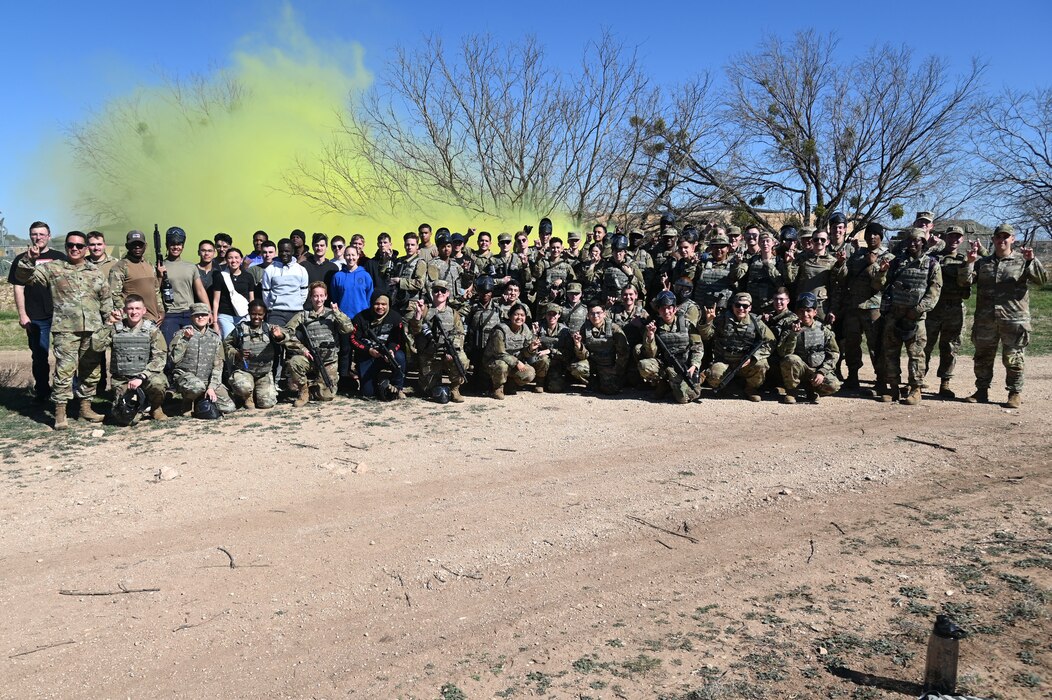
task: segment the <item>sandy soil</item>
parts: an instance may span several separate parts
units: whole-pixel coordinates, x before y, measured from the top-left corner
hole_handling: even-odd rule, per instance
[[[828,399],[816,406],[720,399],[680,407],[631,398],[518,394],[501,403],[480,397],[447,407],[414,400],[383,406],[347,399],[299,410],[243,411],[214,425],[186,418],[124,431],[79,423],[66,435],[27,422],[5,438],[0,494],[2,698],[50,697],[667,698],[917,697],[934,613],[948,608],[973,634],[961,643],[961,689],[986,697],[1049,698],[1052,627],[1047,610],[1052,584],[1052,436],[1045,421],[1052,407],[1052,357],[1028,361],[1028,385],[1022,410],[931,400],[912,408],[854,399]],[[3,367],[17,367],[23,356],[3,353]]]

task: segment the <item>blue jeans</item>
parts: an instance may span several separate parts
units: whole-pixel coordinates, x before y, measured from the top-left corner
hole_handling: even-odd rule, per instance
[[[358,357],[358,365],[361,393],[365,397],[376,397],[376,383],[380,377],[381,372],[390,369],[385,358],[374,358],[367,353],[360,353]],[[404,388],[406,365],[406,359],[403,351],[399,350],[394,353],[396,361],[400,369],[397,378],[391,372],[391,385],[398,389]]]
[[[166,343],[170,345],[176,333],[182,328],[192,323],[192,317],[190,311],[188,310],[183,312],[167,312],[161,324],[161,331]]]
[[[241,317],[237,317],[226,314],[218,314],[218,323],[220,327],[220,332],[221,338],[225,339],[241,321],[247,320],[247,316]]]
[[[32,359],[32,373],[34,380],[35,391],[38,397],[45,398],[51,393],[49,363],[51,318],[36,320],[31,320],[30,325],[25,328]]]

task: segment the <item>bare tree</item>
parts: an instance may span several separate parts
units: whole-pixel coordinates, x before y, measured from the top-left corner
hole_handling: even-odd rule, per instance
[[[993,207],[1021,227],[1031,237],[1040,230],[1047,236],[1052,235],[1052,89],[1047,88],[1025,93],[1008,91],[983,103],[979,123],[973,135],[974,152],[982,165],[979,181],[989,187]]]
[[[537,39],[529,38],[514,46],[502,45],[489,36],[468,36],[451,52],[437,36],[426,39],[419,50],[400,50],[396,59],[367,94],[353,101],[321,163],[302,163],[285,178],[289,190],[314,201],[322,209],[357,214],[379,204],[391,211],[408,205],[426,212],[431,205],[448,205],[478,214],[567,214],[578,220],[631,209],[644,194],[636,174],[645,144],[629,123],[633,115],[655,110],[657,97],[632,50],[605,33],[587,47],[578,72],[561,73],[548,66]]]

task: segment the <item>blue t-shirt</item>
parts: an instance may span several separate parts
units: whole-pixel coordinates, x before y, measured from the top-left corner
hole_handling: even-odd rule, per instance
[[[352,318],[359,313],[369,307],[373,290],[373,282],[369,273],[361,267],[357,267],[355,270],[341,269],[333,275],[331,285],[331,300],[337,304],[342,312]]]

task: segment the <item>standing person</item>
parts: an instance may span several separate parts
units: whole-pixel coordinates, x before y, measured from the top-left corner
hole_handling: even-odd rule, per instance
[[[142,298],[146,311],[146,318],[159,326],[164,316],[164,308],[160,290],[160,279],[154,266],[145,259],[146,239],[144,232],[133,230],[126,235],[126,254],[111,267],[108,280],[113,300],[113,308],[120,308],[129,294],[134,294]]]
[[[110,373],[113,383],[115,406],[125,392],[141,389],[145,395],[152,420],[162,421],[168,419],[162,408],[167,381],[164,371],[167,353],[167,347],[157,324],[146,318],[146,307],[143,299],[138,295],[129,293],[124,302],[123,313],[118,309],[113,310],[105,325],[94,332],[91,338],[92,350],[101,354],[110,349],[111,355]]]
[[[335,263],[327,258],[329,240],[325,233],[317,232],[312,235],[311,253],[305,256],[300,263],[307,273],[308,285],[319,281],[325,283],[330,290],[333,277],[342,266]],[[304,308],[309,307],[309,301],[305,300]]]
[[[325,283],[315,282],[310,286],[309,295],[312,310],[299,312],[286,324],[287,339],[286,344],[292,355],[288,362],[289,388],[298,393],[293,407],[301,407],[309,401],[312,386],[318,401],[328,402],[334,399],[336,386],[334,379],[338,368],[338,337],[350,334],[353,330],[353,321],[335,304],[329,304]],[[332,387],[325,380],[322,370],[315,367],[313,352],[317,353],[317,361],[332,383]]]
[[[216,251],[216,259],[220,262],[220,266],[226,261],[226,253],[233,245],[233,240],[230,235],[219,231],[213,238],[214,244]]]
[[[439,280],[445,281],[451,293],[450,298],[450,304],[457,308],[464,306],[466,300],[464,296],[466,289],[461,282],[463,267],[452,258],[452,240],[448,233],[441,233],[436,236],[435,241],[437,255],[427,263],[427,280],[425,284],[425,293],[430,294],[431,286],[434,281]]]
[[[353,318],[369,307],[374,290],[372,276],[359,265],[360,253],[357,246],[351,245],[345,248],[344,253],[345,266],[332,277],[331,286],[332,292],[331,299],[347,316]],[[351,373],[352,348],[350,339],[345,335],[339,335],[338,373],[341,382],[346,383],[350,381]]]
[[[250,304],[255,298],[255,286],[253,276],[242,268],[243,259],[240,249],[232,247],[227,250],[224,268],[217,271],[214,277],[212,306],[213,316],[216,320],[215,327],[221,338],[225,338],[239,324],[247,320]]]
[[[190,306],[195,303],[202,303],[207,307],[208,298],[197,265],[180,259],[187,237],[184,229],[177,227],[170,227],[166,233],[166,241],[167,255],[163,264],[158,266],[158,273],[162,275],[166,274],[172,286],[173,302],[165,307],[161,328],[166,342],[170,347],[174,334],[191,323]]]
[[[837,266],[843,267],[847,255],[842,252],[840,258],[828,252],[829,234],[823,230],[816,230],[810,238],[810,250],[801,254],[798,259],[798,270],[793,284],[794,296],[798,298],[805,293],[813,293],[818,301],[818,319],[829,326],[835,323],[839,288],[837,282],[840,272],[833,268]]]
[[[198,272],[204,288],[207,300],[210,302],[213,296],[214,277],[220,266],[219,261],[216,256],[217,252],[216,247],[212,241],[206,239],[201,241],[198,246],[198,250],[199,260],[197,264]]]
[[[372,399],[405,398],[404,389],[407,365],[405,350],[405,331],[402,318],[397,312],[391,311],[389,297],[384,294],[374,294],[371,306],[353,318],[354,330],[350,337],[355,350],[362,398]],[[384,395],[383,384],[380,378],[382,372],[390,376],[388,394]],[[390,365],[393,356],[394,366]]]
[[[339,235],[335,235],[330,239],[329,244],[331,251],[331,260],[338,269],[342,268],[344,264],[343,252],[346,247],[346,242],[343,236]]]
[[[27,286],[17,279],[17,269],[28,253],[21,253],[14,259],[7,280],[12,286],[20,326],[25,329],[32,360],[32,373],[34,380],[34,393],[36,401],[43,403],[51,399],[52,388],[49,383],[49,356],[53,315],[53,303],[50,287],[41,285]],[[48,264],[52,261],[63,261],[67,259],[63,253],[49,248],[51,237],[50,227],[45,222],[35,221],[29,228],[30,247],[34,252],[34,264],[40,266]]]
[[[970,295],[970,285],[967,275],[967,256],[958,249],[965,233],[960,226],[949,226],[942,234],[943,245],[940,251],[931,255],[939,262],[942,273],[943,285],[938,303],[925,319],[927,339],[925,346],[925,368],[929,365],[932,352],[937,344],[939,348],[939,362],[937,375],[940,379],[939,397],[954,399],[955,395],[950,387],[962,338],[963,326],[965,318],[965,301]]]
[[[260,265],[263,261],[263,246],[269,239],[268,235],[265,231],[259,230],[254,233],[252,238],[253,250],[245,258],[245,263],[249,266]]]
[[[980,257],[978,241],[972,242],[967,258],[966,281],[976,284],[977,297],[972,337],[975,347],[974,364],[976,392],[966,400],[971,403],[986,403],[993,376],[993,365],[999,342],[1002,347],[1002,361],[1006,369],[1006,383],[1009,394],[1005,407],[1018,408],[1021,404],[1021,394],[1024,382],[1025,352],[1032,330],[1029,303],[1029,284],[1042,285],[1048,282],[1048,275],[1031,247],[1022,247],[1019,252],[1014,251],[1015,231],[1010,224],[1000,224],[994,229],[993,254]]]
[[[291,243],[293,248],[293,254],[294,258],[297,262],[301,262],[309,252],[306,246],[306,236],[305,232],[299,229],[294,229],[290,234],[288,239]]]
[[[365,237],[360,234],[355,234],[351,239],[350,245],[357,248],[359,253],[358,265],[366,271],[370,276],[372,280],[374,293],[381,293],[388,294],[387,278],[378,261],[367,256],[365,249],[366,244]]]
[[[265,322],[266,307],[262,300],[255,299],[249,303],[248,320],[239,322],[223,341],[225,356],[234,368],[228,382],[231,394],[240,400],[246,408],[271,409],[277,404],[277,389],[273,375],[273,367],[278,348],[285,340],[286,336],[280,326],[272,326]]]
[[[194,404],[204,399],[213,403],[221,414],[233,412],[236,408],[226,388],[222,383],[224,360],[223,344],[213,326],[209,307],[203,303],[194,303],[190,310],[191,323],[181,329],[175,336],[169,348],[169,361],[172,368],[172,390],[182,401],[180,413],[185,414],[194,409]]]
[[[418,252],[419,258],[426,263],[432,259],[438,256],[438,250],[436,245],[432,241],[432,227],[428,223],[423,223],[418,226],[418,235],[419,247]],[[448,229],[443,228],[438,231],[444,231],[448,234]]]
[[[842,386],[846,392],[860,392],[859,371],[863,365],[862,343],[864,339],[876,379],[876,388],[872,395],[882,395],[886,388],[882,347],[883,332],[881,319],[882,289],[880,278],[880,269],[885,262],[890,263],[894,258],[884,245],[884,227],[876,222],[870,222],[864,229],[865,247],[855,250],[837,270],[842,291],[839,317],[841,321],[842,339],[839,343],[849,373]]]
[[[418,234],[411,232],[404,234],[403,240],[405,249],[405,256],[395,259],[391,271],[389,282],[394,308],[404,316],[412,310],[424,289],[427,276],[427,263],[421,257],[418,250],[419,242]]]
[[[99,354],[91,349],[91,334],[100,328],[113,309],[109,286],[95,266],[87,261],[87,242],[85,234],[79,231],[72,231],[65,236],[66,259],[38,266],[37,261],[42,253],[47,251],[45,240],[43,248],[31,244],[14,269],[16,282],[27,287],[36,286],[50,290],[54,309],[52,328],[55,362],[52,397],[55,404],[55,430],[68,430],[67,403],[76,396],[80,401],[80,418],[93,422],[101,422],[104,417],[92,410],[91,401],[100,377]],[[79,381],[74,388],[75,375]]]
[[[98,231],[92,231],[87,234],[88,250],[87,260],[95,265],[103,276],[103,278],[108,280],[109,274],[117,259],[109,254],[107,250],[107,246],[104,234]]]
[[[278,259],[271,263],[264,271],[262,281],[262,297],[269,310],[269,321],[275,325],[287,325],[291,318],[303,310],[304,302],[307,297],[308,279],[306,270],[296,261],[292,242],[288,239],[283,239],[277,245]]]
[[[262,282],[264,273],[273,263],[277,258],[277,250],[276,243],[270,240],[262,242],[261,255],[261,261],[248,267],[247,270],[252,276],[256,286],[255,293],[257,299],[263,299]]]
[[[925,366],[924,350],[926,337],[924,321],[927,313],[933,309],[938,301],[943,284],[941,269],[937,262],[925,253],[926,234],[921,229],[912,229],[907,235],[905,241],[906,254],[891,262],[883,261],[879,269],[879,280],[883,288],[882,306],[884,319],[883,344],[887,389],[879,399],[884,402],[891,402],[900,398],[901,367],[901,352],[904,345],[907,354],[909,393],[903,401],[904,405],[914,405],[920,402]]]

